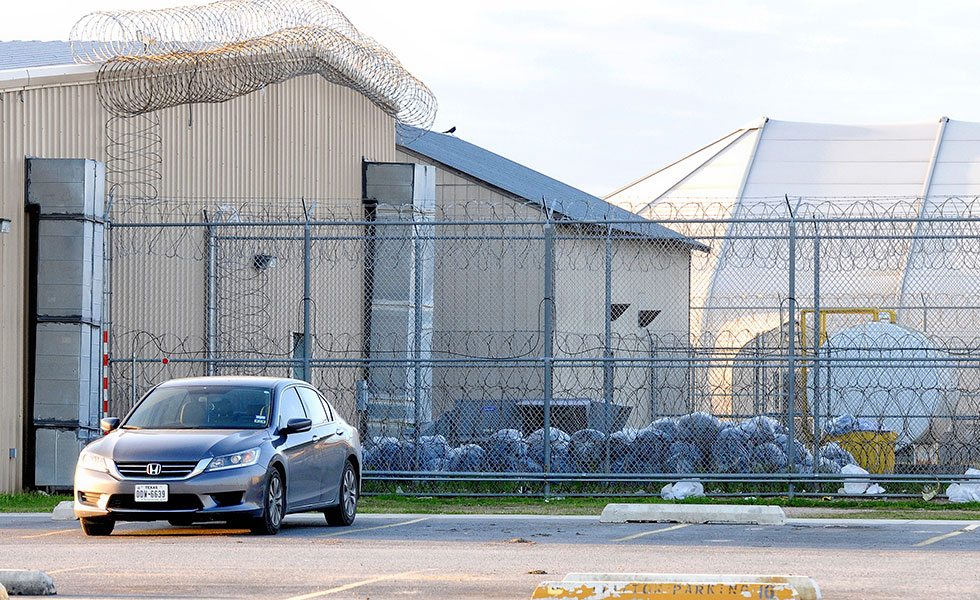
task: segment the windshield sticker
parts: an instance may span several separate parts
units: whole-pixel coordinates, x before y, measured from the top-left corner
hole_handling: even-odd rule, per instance
[[[254,418],[254,423],[257,424],[266,424],[267,420],[267,415],[263,415],[259,414],[261,415],[256,415]]]

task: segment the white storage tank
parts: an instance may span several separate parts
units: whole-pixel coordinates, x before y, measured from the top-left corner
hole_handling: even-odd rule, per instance
[[[833,333],[821,347],[818,356],[821,361],[819,379],[812,369],[807,378],[807,396],[811,409],[818,411],[823,419],[849,414],[872,422],[882,430],[894,431],[898,436],[896,444],[899,449],[919,440],[929,429],[934,417],[951,414],[959,399],[957,372],[947,352],[940,348],[921,332],[887,322],[871,321]]]

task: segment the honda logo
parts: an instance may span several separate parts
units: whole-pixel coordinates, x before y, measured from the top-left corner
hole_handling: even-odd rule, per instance
[[[162,468],[161,464],[157,463],[149,463],[146,467],[146,474],[153,476],[160,475]]]

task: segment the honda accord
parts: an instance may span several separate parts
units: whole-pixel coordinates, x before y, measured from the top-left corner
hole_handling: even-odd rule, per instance
[[[357,429],[349,425],[317,390],[301,380],[267,377],[202,377],[172,380],[153,387],[123,419],[105,417],[100,423],[105,436],[89,444],[81,453],[76,465],[74,510],[86,535],[110,535],[117,521],[167,520],[175,526],[201,521],[222,521],[246,525],[255,534],[277,534],[286,513],[322,510],[329,525],[349,526],[355,519],[360,488],[361,449]]]

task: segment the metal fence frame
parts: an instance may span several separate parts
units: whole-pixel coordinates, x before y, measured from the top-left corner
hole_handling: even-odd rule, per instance
[[[421,369],[439,366],[508,368],[520,366],[540,369],[543,374],[543,430],[551,432],[554,368],[602,368],[602,391],[607,429],[616,367],[650,368],[652,381],[656,369],[682,368],[694,372],[753,360],[736,356],[719,356],[696,351],[696,346],[688,356],[615,357],[612,351],[612,268],[614,239],[632,239],[630,234],[615,233],[616,225],[635,225],[635,221],[606,220],[575,223],[581,227],[603,232],[592,236],[604,243],[604,348],[601,356],[582,358],[555,355],[555,262],[556,224],[571,224],[546,217],[541,220],[438,220],[430,222],[409,221],[385,223],[384,227],[412,229],[415,261],[421,260],[420,244],[440,241],[439,229],[475,227],[486,229],[521,226],[542,229],[541,237],[528,237],[544,244],[544,265],[542,330],[543,344],[540,356],[515,358],[483,357],[424,357],[421,349],[422,323],[419,309],[415,311],[413,354],[403,358],[315,358],[312,346],[311,311],[311,247],[322,240],[362,243],[379,239],[373,220],[317,220],[305,206],[303,220],[225,222],[207,219],[187,222],[139,222],[109,221],[106,239],[106,297],[110,299],[106,322],[110,343],[106,372],[109,400],[118,404],[118,367],[130,365],[130,404],[137,398],[137,367],[144,364],[202,365],[205,374],[236,368],[301,368],[306,379],[311,381],[314,370],[341,367],[369,368],[404,364],[413,367],[416,423],[420,422]],[[114,287],[112,271],[119,259],[112,249],[115,233],[121,230],[164,230],[172,227],[205,232],[208,269],[206,308],[207,335],[204,357],[137,356],[135,349],[127,356],[111,345],[114,311],[111,300],[126,291]],[[288,232],[302,228],[302,236],[285,235],[275,238],[303,244],[303,358],[219,357],[216,342],[217,311],[217,243],[243,238],[255,240],[261,237],[223,234],[227,230],[247,231],[266,227]],[[544,435],[542,473],[402,470],[365,471],[366,481],[405,484],[460,482],[526,482],[540,484],[539,494],[553,495],[552,485],[582,484],[639,486],[694,478],[709,483],[746,483],[770,485],[769,491],[750,495],[836,495],[825,490],[847,480],[840,474],[794,472],[796,444],[787,444],[787,468],[781,473],[615,473],[610,470],[609,430],[606,433],[602,473],[562,473],[552,471],[552,435]],[[792,374],[801,366],[812,370],[817,407],[812,417],[815,430],[820,431],[821,417],[819,401],[822,369],[863,359],[799,354],[797,322],[802,311],[796,300],[798,244],[813,245],[813,305],[804,309],[821,314],[821,241],[848,237],[820,232],[826,217],[797,217],[788,205],[787,216],[779,218],[661,219],[661,225],[726,225],[726,235],[698,237],[698,241],[709,244],[725,239],[729,227],[761,225],[784,227],[788,246],[786,320],[789,342],[784,356],[756,357],[755,364],[782,365]],[[961,473],[925,472],[873,475],[874,481],[913,488],[885,496],[916,496],[916,485],[971,481]],[[835,225],[891,222],[915,227],[911,239],[919,239],[924,218],[859,216],[833,219]],[[980,368],[980,346],[942,358],[926,359],[926,364]],[[933,216],[927,220],[932,223],[966,223],[980,227],[980,216]],[[789,440],[797,439],[796,401],[786,401]],[[359,236],[317,236],[314,230],[359,228],[366,233]],[[788,399],[796,398],[797,376],[788,376],[786,383]],[[416,305],[420,306],[421,269],[415,264]],[[588,494],[563,488],[560,495]],[[813,439],[814,456],[821,443],[818,434]],[[362,399],[358,390],[357,409],[360,414]],[[713,492],[717,495],[741,495],[735,492]],[[528,492],[496,491],[493,495]],[[417,427],[414,434],[418,444],[421,427]],[[433,491],[426,495],[460,493]],[[940,236],[944,240],[955,240],[957,236]],[[759,240],[773,239],[764,233]],[[961,417],[976,420],[976,414]]]

